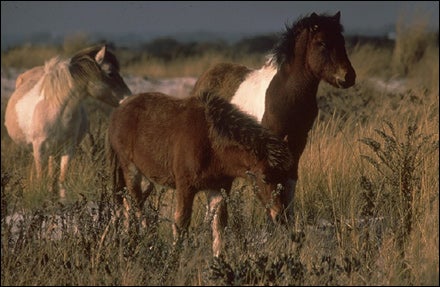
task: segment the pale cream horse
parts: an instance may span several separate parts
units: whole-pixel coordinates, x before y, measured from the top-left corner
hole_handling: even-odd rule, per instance
[[[109,51],[106,46],[98,46],[85,49],[68,59],[62,59],[55,57],[46,62],[44,66],[35,67],[18,76],[16,83],[16,89],[10,98],[6,108],[5,119],[5,124],[8,134],[15,143],[32,147],[33,151],[37,177],[40,180],[43,176],[43,171],[47,169],[49,177],[53,182],[50,188],[56,183],[54,161],[55,157],[60,157],[60,171],[58,181],[58,185],[60,197],[65,197],[65,188],[64,184],[70,160],[74,153],[75,149],[88,131],[88,119],[82,101],[89,96],[100,100],[113,106],[118,106],[120,101],[132,93],[119,74],[119,64],[114,54]]]

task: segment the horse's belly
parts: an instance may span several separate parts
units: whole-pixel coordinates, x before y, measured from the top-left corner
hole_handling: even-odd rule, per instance
[[[162,164],[155,163],[150,157],[146,158],[141,157],[137,156],[131,161],[130,159],[130,165],[132,165],[136,171],[140,173],[148,181],[166,188],[170,188],[175,189],[176,187],[176,181],[174,177],[170,172],[169,169],[165,168]],[[132,168],[130,172],[134,172]],[[125,154],[124,158],[128,157]]]
[[[16,90],[9,100],[5,115],[5,123],[8,133],[12,140],[18,144],[30,144],[32,141],[32,124],[34,111],[37,104],[44,98],[40,95],[41,81],[39,81],[35,86],[24,95],[20,94],[21,90]]]
[[[271,69],[266,68],[261,70],[256,70],[252,72],[247,76],[245,81],[240,85],[232,99],[231,102],[239,107],[240,109],[257,118],[257,120],[261,122],[265,109],[265,99],[266,91],[269,85],[269,84],[276,72],[276,70],[271,68]]]

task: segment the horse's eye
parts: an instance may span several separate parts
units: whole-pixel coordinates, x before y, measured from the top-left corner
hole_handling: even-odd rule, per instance
[[[327,48],[327,44],[323,41],[319,41],[321,42],[319,43],[321,47],[326,48]]]

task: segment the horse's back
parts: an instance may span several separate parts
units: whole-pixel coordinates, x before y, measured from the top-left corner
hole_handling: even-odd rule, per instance
[[[246,78],[248,74],[252,72],[252,70],[246,66],[230,63],[219,63],[206,71],[201,75],[194,86],[192,94],[195,95],[200,95],[206,92],[213,93],[227,99],[227,100],[231,100],[239,86]]]
[[[38,66],[24,72],[17,77],[16,84],[16,89],[10,97],[5,112],[5,123],[8,133],[12,140],[18,144],[30,144],[30,136],[29,131],[32,120],[33,111],[36,105],[41,99],[40,94],[42,81],[41,81],[44,74],[44,66]]]
[[[128,98],[121,103],[120,106],[115,109],[111,117],[111,121],[118,118],[118,122],[115,122],[116,127],[120,126],[124,129],[129,127],[129,123],[133,121],[140,123],[144,122],[146,124],[151,120],[158,120],[162,121],[167,120],[172,120],[172,118],[179,115],[173,114],[173,112],[178,112],[182,108],[183,100],[177,98],[173,98],[162,93],[156,92],[151,92],[149,93],[145,93],[134,95]]]
[[[159,93],[145,93],[132,96],[126,100],[117,108],[113,112],[111,116],[108,130],[110,144],[122,165],[129,165],[133,164],[147,177],[160,184],[171,186],[175,185],[171,170],[180,165],[176,163],[185,157],[189,157],[202,152],[209,145],[207,141],[207,130],[203,107],[197,98],[178,99]],[[183,161],[180,166],[184,167],[188,161]]]
[[[276,67],[270,64],[266,64],[260,69],[254,70],[242,65],[227,63],[221,63],[209,69],[200,76],[193,89],[193,95],[200,95],[206,92],[213,93],[222,97],[235,104],[241,109],[261,121],[265,108],[265,96],[266,90],[269,84],[276,72]]]
[[[158,134],[165,138],[176,135],[196,124],[190,120],[198,119],[202,112],[201,105],[194,105],[190,102],[196,102],[196,99],[179,99],[171,97],[161,93],[145,93],[132,96],[126,100],[117,108],[113,112],[110,119],[109,133],[111,138],[116,141],[120,141],[127,145],[132,141],[149,141],[153,135],[156,139]]]
[[[234,104],[241,108],[240,109],[253,116],[260,122],[261,122],[265,109],[265,103],[266,91],[269,85],[277,71],[276,67],[270,64],[266,64],[261,69],[255,70],[248,74],[246,78],[240,85],[236,91],[231,101]]]
[[[44,72],[44,66],[38,66],[24,72],[17,76],[15,88],[19,88],[23,84],[27,85],[28,89],[34,85],[35,85],[38,80],[43,76]]]

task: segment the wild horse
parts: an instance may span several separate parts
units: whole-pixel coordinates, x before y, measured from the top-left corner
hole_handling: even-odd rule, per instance
[[[227,63],[221,63],[211,68],[201,75],[195,85],[192,94],[197,95],[207,92],[211,92],[229,100],[243,110],[256,117],[264,126],[280,137],[286,140],[293,157],[293,164],[289,172],[289,178],[285,184],[286,188],[282,199],[288,210],[288,217],[293,221],[293,200],[298,174],[298,166],[301,155],[306,145],[309,130],[311,129],[318,112],[316,95],[319,83],[323,80],[332,85],[339,88],[348,88],[355,84],[356,74],[347,56],[343,34],[343,28],[340,22],[340,12],[333,16],[312,14],[306,17],[301,18],[291,26],[286,26],[286,30],[281,36],[266,64],[256,71],[242,65]]]
[[[214,190],[209,197],[209,211],[212,216],[213,249],[214,257],[221,253],[222,234],[227,222],[227,212],[221,190],[229,191],[235,177],[250,177],[254,182],[256,194],[272,219],[277,222],[284,222],[283,214],[284,208],[280,200],[281,183],[285,182],[291,165],[290,153],[284,141],[273,135],[255,120],[224,99],[208,93],[195,97],[179,99],[160,93],[145,93],[129,97],[111,114],[108,137],[114,161],[115,195],[118,202],[129,207],[121,192],[125,186],[137,201],[137,217],[145,201],[152,189],[141,191],[141,182],[143,176],[155,183],[175,189],[176,198],[173,231],[176,242],[189,227],[195,194],[200,190],[209,189]]]
[[[46,62],[44,66],[39,66],[25,72],[16,79],[16,89],[9,100],[6,108],[5,119],[5,124],[8,134],[16,144],[32,147],[37,176],[38,180],[42,178],[44,170],[48,169],[49,176],[53,186],[56,182],[53,163],[55,157],[60,157],[59,192],[61,198],[65,196],[64,182],[66,177],[69,162],[74,153],[76,147],[84,137],[88,129],[88,119],[82,101],[87,97],[93,97],[113,106],[118,106],[120,100],[132,94],[119,73],[119,64],[114,54],[109,51],[106,46],[98,46],[85,49],[68,59],[62,59],[55,57]]]

